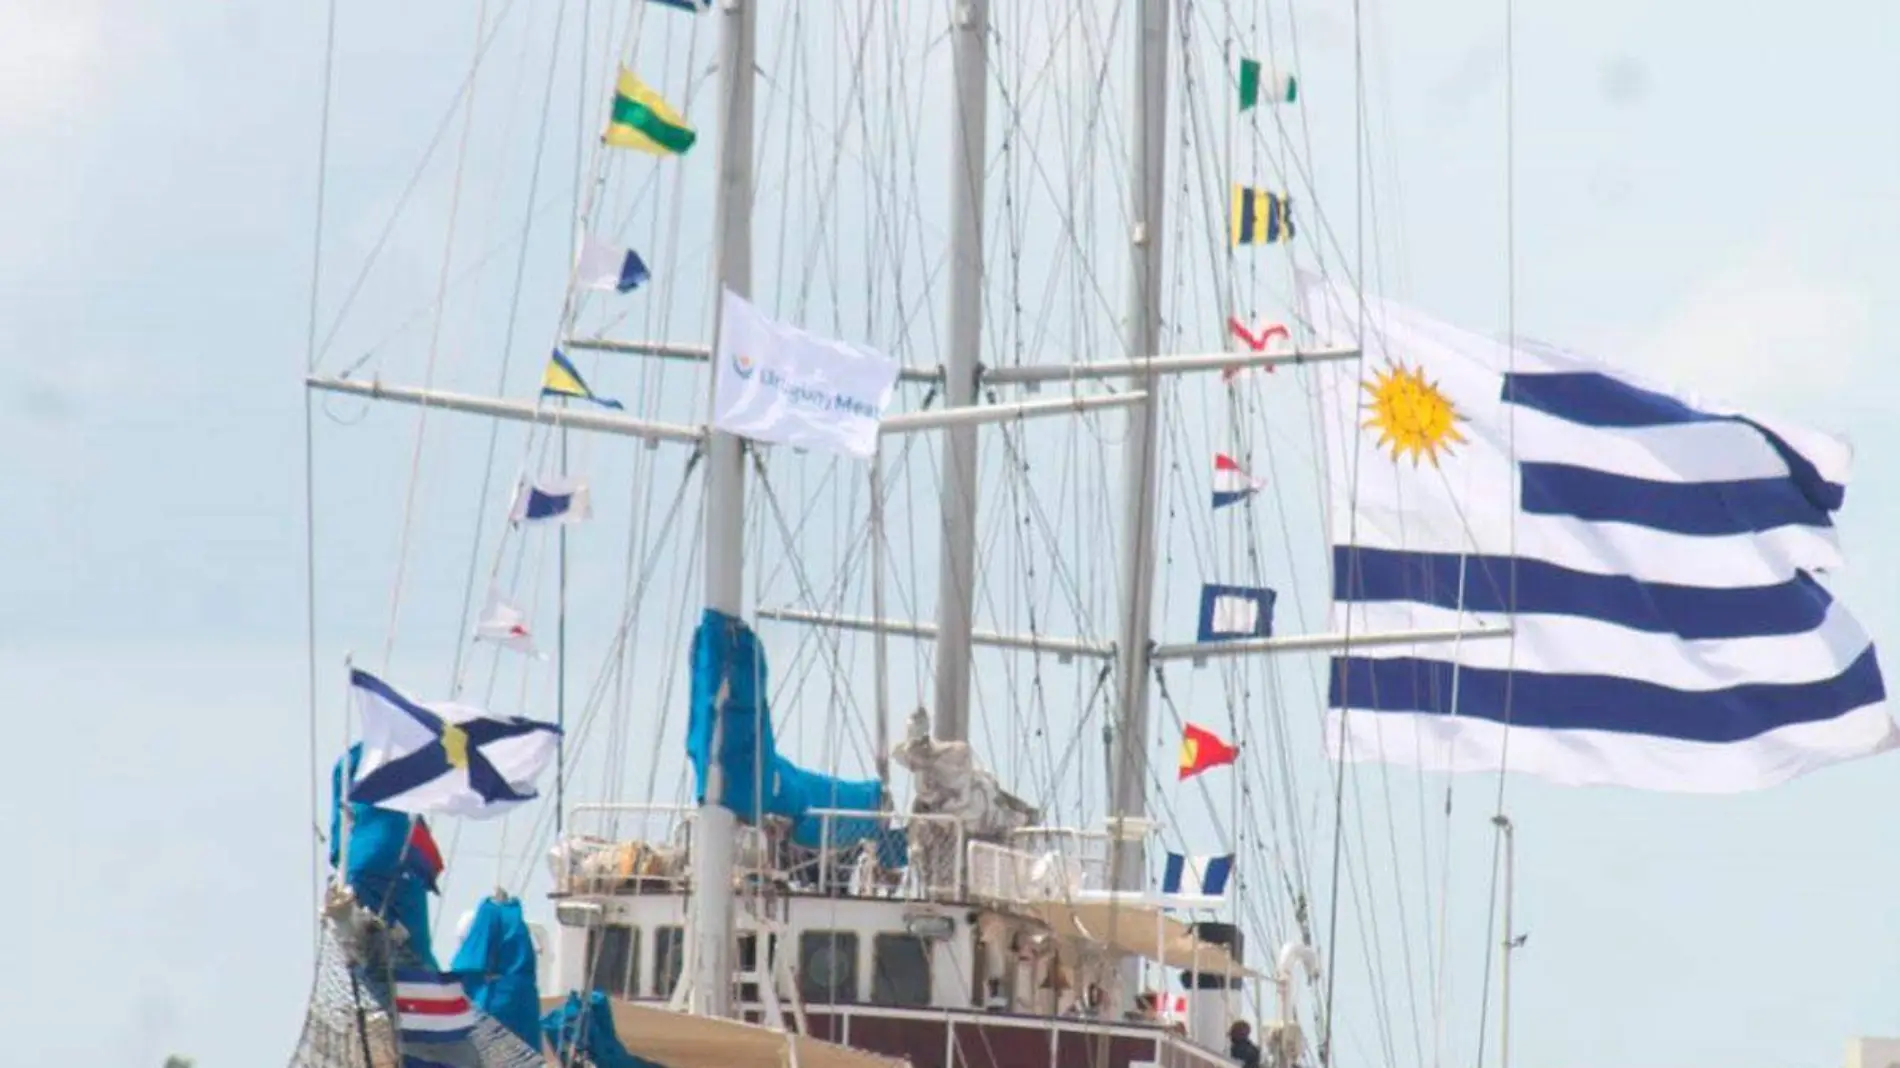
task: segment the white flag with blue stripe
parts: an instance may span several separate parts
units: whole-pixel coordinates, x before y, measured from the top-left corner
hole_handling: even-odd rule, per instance
[[[1233,854],[1200,856],[1191,856],[1169,852],[1166,856],[1161,891],[1168,895],[1191,895],[1215,898],[1224,896],[1232,873],[1235,858]]]
[[[1303,275],[1300,298],[1319,338],[1351,344],[1357,322],[1367,323],[1363,360],[1317,368],[1331,487],[1335,628],[1356,633],[1511,622],[1512,638],[1352,649],[1333,663],[1327,743],[1334,755],[1453,771],[1513,769],[1567,784],[1611,784],[1672,791],[1723,792],[1765,787],[1831,763],[1891,749],[1900,739],[1884,707],[1884,686],[1870,638],[1813,576],[1842,563],[1831,515],[1841,507],[1850,454],[1843,442],[1666,389],[1578,355],[1523,341],[1513,348],[1370,297],[1362,319],[1352,291]]]

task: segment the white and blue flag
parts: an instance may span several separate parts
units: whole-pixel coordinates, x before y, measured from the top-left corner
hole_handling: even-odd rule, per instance
[[[378,678],[358,669],[351,672],[352,697],[361,721],[363,754],[349,792],[349,800],[399,812],[415,814],[447,814],[479,819],[491,818],[537,796],[533,783],[553,759],[561,730],[553,724],[516,717],[497,717],[476,708],[452,703],[420,704],[409,699]]]
[[[649,279],[651,273],[635,250],[602,242],[583,234],[581,246],[577,257],[575,283],[578,288],[621,293],[631,292]]]
[[[723,290],[715,366],[714,427],[752,440],[869,459],[877,450],[880,420],[892,397],[900,368],[898,362],[872,349],[827,338],[773,319],[731,290]]]
[[[575,524],[591,519],[591,500],[587,485],[578,479],[550,476],[538,479],[525,478],[519,483],[510,511],[510,521],[516,524],[531,523]]]
[[[1272,616],[1277,594],[1269,588],[1213,584],[1204,584],[1202,589],[1196,639],[1202,643],[1240,639],[1270,637],[1272,633]]]
[[[1207,856],[1191,856],[1169,852],[1166,857],[1162,883],[1162,892],[1167,895],[1187,895],[1217,898],[1225,895],[1232,873],[1235,859],[1233,854]]]
[[[1469,627],[1485,620],[1511,623],[1511,638],[1354,648],[1333,661],[1326,742],[1334,755],[1449,771],[1516,770],[1559,782],[1722,793],[1764,787],[1834,762],[1880,752],[1899,743],[1870,638],[1814,575],[1842,564],[1832,516],[1842,506],[1850,449],[1831,437],[1694,398],[1569,352],[1521,341],[1514,347],[1434,321],[1400,305],[1367,297],[1363,316],[1355,292],[1303,275],[1301,303],[1319,338],[1351,344],[1358,321],[1368,324],[1362,361],[1325,364],[1318,372],[1331,491],[1335,628],[1350,633]]]

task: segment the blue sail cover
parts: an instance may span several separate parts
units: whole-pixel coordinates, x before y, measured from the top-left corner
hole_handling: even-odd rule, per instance
[[[449,969],[460,979],[473,1004],[533,1048],[540,1048],[539,1003],[534,945],[518,899],[499,901],[492,897],[483,899]]]
[[[343,866],[344,882],[353,889],[359,902],[383,918],[402,924],[420,964],[435,970],[428,920],[426,895],[433,877],[420,855],[405,846],[413,829],[410,816],[358,802],[350,802],[349,856]],[[352,746],[333,766],[329,856],[332,867],[337,866],[341,826],[341,800],[361,758],[361,743]]]
[[[570,992],[563,1006],[546,1014],[540,1023],[542,1033],[564,1065],[574,1061],[576,1052],[595,1068],[665,1068],[656,1063],[637,1056],[626,1050],[615,1033],[609,1000],[604,991],[590,991],[585,1006],[578,992]]]
[[[716,721],[722,728],[723,805],[747,823],[758,824],[762,811],[793,820],[793,842],[814,848],[821,843],[822,820],[805,816],[814,807],[878,812],[883,796],[878,780],[844,780],[801,768],[777,753],[766,699],[767,665],[755,633],[741,620],[709,608],[695,632],[692,654],[691,716],[687,736],[687,753],[696,773],[698,801],[704,803]],[[880,820],[833,820],[829,841],[834,847],[854,844],[878,834]],[[727,690],[720,706],[722,682]]]

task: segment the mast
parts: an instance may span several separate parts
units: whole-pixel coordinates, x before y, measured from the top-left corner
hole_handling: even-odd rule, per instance
[[[744,297],[750,293],[755,24],[750,0],[728,0],[720,6],[718,196],[715,220],[716,274],[721,285]],[[718,756],[724,743],[716,716],[705,798],[697,812],[693,843],[695,875],[691,894],[694,941],[693,1009],[703,1015],[729,1016],[732,984],[733,906],[732,870],[736,815],[721,804],[724,784]],[[742,442],[737,437],[708,427],[705,538],[707,606],[735,617],[742,613],[744,476]],[[718,378],[709,375],[709,398]]]
[[[952,201],[948,341],[944,373],[945,407],[953,409],[975,404],[980,355],[983,278],[983,214],[985,205],[988,0],[962,0],[953,6],[952,55],[956,105],[951,134],[951,191]],[[977,427],[970,425],[947,429],[943,449],[943,478],[939,503],[941,530],[937,644],[935,666],[935,736],[941,740],[968,740],[977,483]]]
[[[1118,747],[1111,787],[1116,888],[1140,891],[1146,877],[1141,835],[1146,809],[1148,689],[1152,658],[1151,627],[1157,482],[1157,378],[1151,365],[1159,344],[1169,0],[1140,0],[1134,56],[1131,197],[1131,257],[1124,357],[1138,365],[1127,386],[1146,398],[1130,406],[1127,435],[1121,572],[1123,604],[1119,646],[1120,694]]]
[[[1510,1007],[1512,955],[1521,943],[1514,931],[1514,826],[1511,820],[1501,812],[1493,816],[1492,822],[1502,832],[1504,848],[1504,891],[1503,920],[1504,934],[1501,944],[1500,1048],[1500,1068],[1510,1068]]]

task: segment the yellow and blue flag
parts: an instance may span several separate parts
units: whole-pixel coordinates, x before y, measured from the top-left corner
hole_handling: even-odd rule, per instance
[[[1294,238],[1295,232],[1288,195],[1237,185],[1233,189],[1231,220],[1231,243],[1235,246],[1254,244],[1287,242]]]
[[[587,400],[603,407],[618,410],[625,410],[621,401],[596,395],[566,356],[557,348],[552,351],[549,363],[544,371],[541,393],[542,397],[557,396]]]

